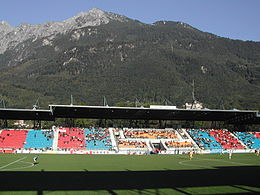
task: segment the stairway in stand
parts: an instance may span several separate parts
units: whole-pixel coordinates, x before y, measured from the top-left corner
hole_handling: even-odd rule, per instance
[[[53,146],[52,145],[53,151],[57,151],[58,142],[59,134],[59,128],[53,127],[55,128],[52,128],[54,133]]]

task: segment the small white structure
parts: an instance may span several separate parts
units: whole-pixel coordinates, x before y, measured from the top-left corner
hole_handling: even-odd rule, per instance
[[[172,106],[158,105],[150,105],[150,108],[153,109],[177,109],[177,107],[176,106]]]
[[[195,100],[194,103],[185,103],[184,107],[186,108],[184,109],[202,109],[203,107],[203,103],[199,102]]]

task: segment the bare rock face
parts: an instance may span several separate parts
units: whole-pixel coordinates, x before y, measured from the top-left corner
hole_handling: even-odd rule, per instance
[[[8,49],[13,48],[20,43],[29,39],[35,42],[38,38],[49,37],[49,40],[54,38],[58,34],[63,34],[71,31],[72,30],[81,28],[89,26],[96,26],[109,23],[112,19],[113,20],[124,22],[128,22],[126,21],[130,20],[123,16],[118,15],[111,13],[105,12],[99,9],[95,8],[87,12],[82,12],[78,14],[78,15],[60,22],[47,22],[43,24],[39,24],[33,25],[24,23],[19,25],[18,27],[13,27],[4,21],[0,22],[0,54],[5,52]]]

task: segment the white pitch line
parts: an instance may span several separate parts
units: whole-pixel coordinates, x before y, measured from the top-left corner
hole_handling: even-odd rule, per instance
[[[214,159],[202,158],[202,160],[217,161],[227,163],[233,164],[244,165],[252,165],[250,164],[249,164],[237,162],[227,160],[219,159]],[[235,160],[237,160],[236,158]]]
[[[197,161],[202,161],[200,160],[185,160],[183,161],[179,161],[179,164],[186,166],[189,166],[201,168],[212,169],[216,169],[208,166],[204,166],[192,164],[186,163],[184,162],[189,162],[193,163],[190,161],[194,161],[192,162]]]
[[[1,167],[0,168],[1,169],[2,169],[8,166],[20,161],[28,157],[24,157],[22,158],[21,158],[17,160],[7,164]]]
[[[192,162],[197,161],[215,161],[225,163],[227,163],[239,165],[250,165],[252,164],[239,163],[241,162],[228,161],[220,159],[212,159],[204,158],[201,158],[197,159],[189,160],[179,161],[179,164],[186,166],[189,166],[202,168],[215,169],[214,167],[201,166],[201,165],[192,164]]]
[[[21,161],[21,162],[29,164],[28,166],[20,167],[13,168],[5,169],[1,169],[7,171],[8,170],[12,170],[23,169],[30,168],[34,166],[34,164],[29,162]]]

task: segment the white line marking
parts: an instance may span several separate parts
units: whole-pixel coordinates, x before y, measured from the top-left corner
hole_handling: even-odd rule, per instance
[[[21,162],[25,163],[30,164],[30,165],[22,167],[19,167],[7,169],[1,169],[4,170],[6,171],[7,170],[12,170],[23,169],[30,168],[34,166],[34,164],[29,162],[21,161]]]
[[[192,163],[192,161],[202,161],[200,160],[183,160],[185,161],[181,161],[178,163],[185,166],[189,166],[201,168],[212,169],[216,169],[214,167],[204,166],[199,165],[191,164],[188,163],[188,164],[184,162],[191,162]]]
[[[216,161],[220,161],[221,162],[234,164],[243,165],[252,165],[250,164],[242,163],[238,162],[230,161],[219,159],[213,159],[203,158],[202,160]],[[237,160],[236,158],[235,160]]]
[[[227,163],[241,165],[253,165],[251,164],[247,164],[238,162],[230,161],[219,159],[212,159],[204,158],[201,158],[197,159],[189,160],[179,161],[179,164],[186,166],[198,167],[199,168],[215,169],[214,167],[208,166],[204,166],[193,164],[192,163],[192,162],[197,161],[216,161],[222,163],[220,162],[224,163]]]
[[[20,161],[28,157],[24,157],[22,158],[21,158],[17,160],[7,164],[1,167],[0,168],[1,169],[2,169],[8,166]]]

